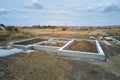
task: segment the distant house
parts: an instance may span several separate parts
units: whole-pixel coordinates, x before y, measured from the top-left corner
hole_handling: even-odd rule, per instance
[[[91,37],[89,38],[94,40],[96,38],[92,36],[89,36]]]
[[[0,24],[0,30],[1,30],[5,29],[5,25],[4,24]]]

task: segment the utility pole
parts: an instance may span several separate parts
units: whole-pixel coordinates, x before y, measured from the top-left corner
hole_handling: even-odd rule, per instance
[[[65,20],[65,28],[67,26],[67,22]]]

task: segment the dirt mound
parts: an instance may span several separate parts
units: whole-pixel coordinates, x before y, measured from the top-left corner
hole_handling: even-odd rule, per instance
[[[96,47],[95,45],[86,40],[82,40],[78,42],[74,42],[76,43],[74,44],[71,46],[70,46],[69,50],[77,51],[90,52],[97,52]]]
[[[70,67],[70,65],[66,62],[62,60],[55,58],[55,56],[53,56],[49,55],[44,52],[39,52],[41,53],[32,53],[25,56],[18,61],[13,64],[11,64],[13,65],[9,67],[10,71],[13,72],[13,73],[16,77],[17,79],[22,80],[64,80],[64,75],[69,71]]]

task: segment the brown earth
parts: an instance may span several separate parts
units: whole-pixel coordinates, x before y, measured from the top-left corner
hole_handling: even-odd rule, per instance
[[[112,72],[110,71],[112,70],[107,70],[107,68],[103,67],[104,65],[92,64],[95,63],[95,62],[83,60],[78,61],[70,60],[64,60],[60,58],[57,58],[57,56],[50,55],[45,53],[46,52],[36,52],[38,53],[34,53],[28,54],[23,57],[18,61],[12,64],[13,65],[9,67],[10,71],[14,74],[14,77],[18,80],[119,80],[120,78],[120,76],[118,76]],[[101,64],[104,62],[99,62],[99,64]],[[107,64],[106,61],[105,64]],[[111,66],[113,65],[108,65]]]
[[[27,41],[16,43],[14,44],[24,45],[28,45],[36,43],[47,40],[48,39],[43,39],[37,38],[39,39],[35,39]]]
[[[16,62],[10,67],[9,68],[13,73],[18,80],[64,80],[64,78],[65,74],[69,71],[70,67],[70,65],[66,62],[62,60],[57,59],[56,57],[45,53],[46,52],[41,52],[37,53],[34,53],[28,54],[20,59],[20,60]]]
[[[77,51],[90,52],[97,52],[96,47],[95,45],[86,40],[82,40],[78,42],[74,42],[76,43],[72,45],[69,47],[69,50]]]
[[[111,71],[106,69],[109,67],[104,68],[103,66],[105,65],[101,65],[101,66],[97,64],[92,64],[95,62],[82,60],[80,61],[70,61],[70,63],[72,66],[72,68],[70,74],[68,76],[68,80],[119,80],[120,78],[120,76],[118,76]],[[100,64],[103,62],[98,63]],[[105,63],[107,64],[106,61]],[[111,66],[110,64],[109,66]]]
[[[16,61],[17,61],[26,54],[20,53],[19,54],[15,54],[8,56],[4,57],[0,57],[0,80],[17,80],[11,72],[9,71],[8,66]]]
[[[62,57],[50,55],[40,51],[40,52],[28,54],[24,54],[22,53],[20,54],[16,54],[9,56],[1,58],[0,59],[0,80],[25,80],[25,79],[22,78],[27,78],[26,80],[60,80],[119,80],[120,78],[120,67],[119,62],[120,56],[118,56],[117,60],[115,59],[111,62],[104,62],[92,61],[88,61],[84,60],[76,61],[69,59],[71,60],[63,60],[63,58]],[[118,49],[119,50],[120,52],[120,49]],[[109,49],[111,49],[110,47]],[[111,54],[110,52],[109,54]],[[58,78],[59,76],[59,79]]]
[[[66,44],[62,43],[46,43],[42,45],[49,46],[54,46],[61,47]]]
[[[101,45],[104,50],[105,54],[106,53],[108,59],[109,57],[110,62],[106,62],[90,61],[84,61],[86,60],[80,61],[82,60],[78,61],[66,60],[65,63],[67,62],[71,67],[70,71],[67,73],[65,73],[65,76],[62,76],[58,79],[54,79],[57,80],[119,80],[120,78],[120,48],[119,46],[111,45],[107,45],[101,42]],[[20,53],[22,54],[17,54],[5,57],[0,57],[0,80],[19,80],[21,79],[21,77],[18,79],[16,75],[18,75],[18,72],[11,71],[11,72],[10,73],[9,69],[11,70],[11,65],[9,64],[18,64],[16,63],[21,61],[25,62],[29,59],[29,60],[32,58],[30,57],[34,55],[34,52],[33,55],[29,56],[25,59],[22,58],[24,54]],[[28,64],[23,64],[25,68],[29,68],[29,69],[26,70],[32,71],[34,72],[35,68],[36,69],[35,67],[31,67],[31,69]],[[30,80],[36,80],[35,75],[35,76],[33,76],[26,74],[27,76],[26,78],[28,79],[31,78]],[[44,59],[40,61],[39,60],[38,65],[41,61],[45,62],[43,61],[47,62],[47,60],[51,59],[46,57],[45,61]],[[44,70],[45,69],[49,67],[43,67],[43,68],[43,72],[40,73],[44,74],[46,72],[48,72]],[[29,62],[31,66],[33,66],[37,65],[37,64],[31,63]],[[34,59],[38,58],[36,54],[35,54]],[[19,68],[22,69],[19,67],[23,67],[23,65],[19,65],[18,63]],[[47,75],[46,76],[49,80],[49,76]],[[51,74],[53,76],[54,74],[52,73],[48,73]],[[21,74],[21,76],[25,76],[24,75]],[[54,67],[58,67],[60,66],[56,66]],[[38,54],[41,53],[40,51]],[[50,63],[49,61],[48,66]],[[38,67],[37,70],[39,71]],[[39,76],[41,75],[36,74]],[[40,56],[39,58],[41,58]],[[18,61],[19,59],[20,61]],[[44,66],[43,64],[42,66]],[[35,73],[31,73],[33,74]],[[34,77],[35,79],[33,79]],[[24,60],[21,60],[22,59]],[[26,67],[25,66],[26,65]]]

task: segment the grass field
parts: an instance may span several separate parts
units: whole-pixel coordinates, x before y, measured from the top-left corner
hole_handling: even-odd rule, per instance
[[[107,29],[109,30],[105,30],[105,31],[108,35],[115,36],[120,36],[120,29]]]
[[[42,29],[28,28],[19,28],[19,32],[10,32],[0,31],[0,40],[2,41],[4,39],[14,40],[18,39],[31,37],[44,36],[54,37],[63,38],[90,38],[90,36],[96,37],[101,36],[106,36],[107,34],[104,30],[100,29],[92,29],[88,30],[76,29],[72,28],[72,29],[67,28],[64,30],[59,29],[61,28],[50,29],[46,28],[48,29]]]
[[[89,38],[91,36],[98,37],[99,36],[103,36],[107,35],[106,32],[105,32],[102,30],[96,30],[98,29],[92,30],[80,30],[74,29],[76,30],[67,29],[64,31],[63,32],[60,28],[50,29],[28,29],[24,28],[23,30],[22,28],[18,30],[23,33],[27,33],[35,36],[47,36],[56,37],[60,37],[67,38],[65,37],[70,38]]]

